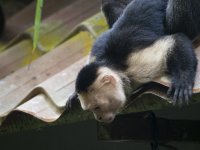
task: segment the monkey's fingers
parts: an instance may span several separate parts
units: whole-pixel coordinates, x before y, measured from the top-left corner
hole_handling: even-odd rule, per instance
[[[173,105],[176,105],[180,99],[179,100],[180,88],[179,87],[175,87],[175,90],[173,91],[175,91],[173,95]]]
[[[191,87],[193,86],[188,86],[188,84],[186,83],[173,83],[169,89],[168,90],[167,95],[171,100],[172,98],[172,102],[174,106],[175,105],[181,106],[185,104],[188,104],[192,94],[192,89]]]
[[[70,95],[66,104],[66,109],[71,109],[78,101],[78,95],[75,93],[74,92],[71,96]]]
[[[174,87],[172,86],[170,87],[169,88],[167,92],[167,96],[170,97],[171,97],[173,90],[174,92]]]

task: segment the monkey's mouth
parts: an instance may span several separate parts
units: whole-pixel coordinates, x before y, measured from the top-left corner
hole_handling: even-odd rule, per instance
[[[115,117],[113,119],[105,121],[102,121],[102,123],[110,124],[111,123],[114,121]]]

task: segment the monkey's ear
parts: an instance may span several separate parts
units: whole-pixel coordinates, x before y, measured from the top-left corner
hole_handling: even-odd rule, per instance
[[[115,77],[111,75],[106,75],[102,77],[101,82],[102,83],[104,84],[102,85],[109,84],[115,85],[116,81]]]

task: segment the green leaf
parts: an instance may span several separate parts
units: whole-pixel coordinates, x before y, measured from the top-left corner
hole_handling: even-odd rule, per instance
[[[33,45],[33,51],[31,52],[35,53],[34,52],[37,47],[39,40],[39,36],[41,23],[42,9],[44,1],[45,0],[37,0],[36,12],[35,17],[34,30]]]

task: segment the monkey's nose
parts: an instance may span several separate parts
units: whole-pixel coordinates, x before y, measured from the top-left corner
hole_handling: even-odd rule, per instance
[[[98,120],[101,121],[102,119],[102,117],[98,117]]]

